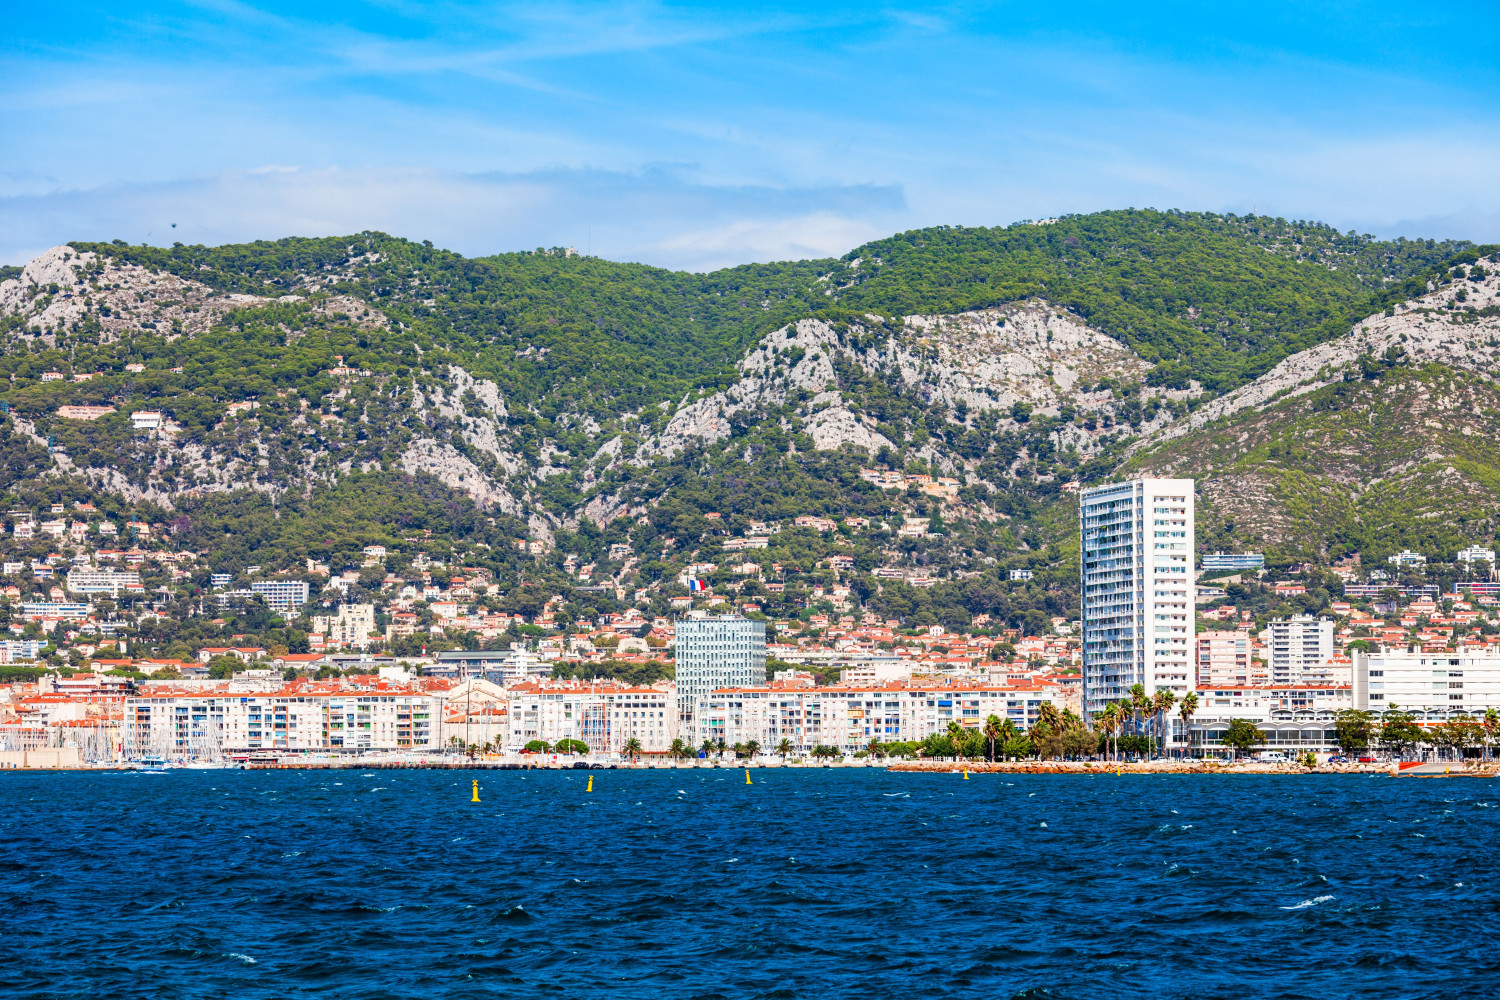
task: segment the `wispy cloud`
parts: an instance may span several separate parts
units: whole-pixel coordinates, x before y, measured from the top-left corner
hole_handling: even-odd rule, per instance
[[[880,7],[848,0],[781,7],[710,2],[594,4],[334,0],[316,7],[258,6],[239,0],[146,0],[124,7],[85,0],[67,6],[29,5],[13,13],[0,44],[0,101],[7,109],[0,183],[0,251],[8,258],[74,236],[161,237],[176,220],[179,238],[207,241],[382,228],[475,253],[593,239],[595,252],[687,267],[841,250],[883,231],[936,223],[980,224],[1132,204],[1217,209],[1257,206],[1374,230],[1432,220],[1435,235],[1493,238],[1500,192],[1487,178],[1500,147],[1500,67],[1489,49],[1500,19],[1490,7],[1414,10],[1394,0],[1347,8],[1265,3],[1253,19],[1205,6],[1186,16],[1084,0],[1060,8],[1010,2]]]

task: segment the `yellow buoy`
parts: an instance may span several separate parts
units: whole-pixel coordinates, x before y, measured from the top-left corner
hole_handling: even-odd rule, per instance
[[[963,769],[963,780],[969,780],[969,775],[968,771],[965,766]]]
[[[748,767],[745,771],[746,784],[751,785],[753,784]]]
[[[588,777],[588,782],[586,792],[591,792],[593,781],[591,773]]]
[[[471,802],[478,803],[481,801],[479,795],[477,778],[473,782]]]
[[[1121,771],[1120,767],[1117,766],[1117,777],[1121,775]]]

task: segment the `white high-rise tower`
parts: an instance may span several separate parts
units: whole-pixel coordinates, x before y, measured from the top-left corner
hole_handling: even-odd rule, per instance
[[[1091,716],[1112,701],[1128,700],[1130,686],[1140,683],[1150,695],[1160,688],[1170,689],[1179,699],[1193,690],[1194,562],[1195,525],[1193,480],[1182,479],[1143,479],[1080,490],[1081,568],[1081,597],[1083,640],[1083,708]]]

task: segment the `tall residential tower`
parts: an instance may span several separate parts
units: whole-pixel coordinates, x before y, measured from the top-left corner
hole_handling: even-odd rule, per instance
[[[700,698],[719,688],[760,686],[766,683],[766,631],[764,622],[730,615],[718,617],[679,619],[674,626],[675,676],[678,705],[678,725],[680,733],[694,745],[707,734],[698,732],[696,711]]]
[[[1112,701],[1128,700],[1130,686],[1141,683],[1149,695],[1161,688],[1170,689],[1179,699],[1193,690],[1194,576],[1194,481],[1182,479],[1143,479],[1080,490],[1081,566],[1081,596],[1083,639],[1083,708],[1091,716]]]

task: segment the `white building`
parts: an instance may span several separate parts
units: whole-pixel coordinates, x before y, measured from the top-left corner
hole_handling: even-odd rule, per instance
[[[116,598],[122,590],[142,587],[140,575],[137,571],[120,571],[109,568],[95,569],[87,567],[74,567],[67,575],[67,590],[74,593],[108,593]]]
[[[141,410],[131,413],[132,428],[136,430],[155,430],[161,428],[163,421],[163,414],[159,411],[151,411]]]
[[[674,631],[676,692],[679,728],[685,737],[697,742],[703,738],[697,734],[693,719],[700,699],[712,691],[722,688],[759,686],[765,683],[766,642],[764,622],[726,614],[726,616],[677,620]]]
[[[208,690],[149,689],[125,701],[122,735],[127,757],[155,754],[207,756],[250,750],[340,750],[437,748],[436,726],[440,705],[434,696],[394,685],[365,690],[323,689],[293,684],[271,692],[231,692],[227,684]]]
[[[346,648],[366,649],[372,641],[371,633],[376,629],[375,611],[374,604],[342,604],[334,615],[311,616],[311,631],[324,635],[327,647],[331,649]]]
[[[250,588],[252,593],[260,595],[271,610],[282,612],[298,609],[308,601],[310,588],[306,581],[274,580],[253,582]]]
[[[664,753],[679,735],[676,685],[668,683],[653,687],[576,686],[568,687],[522,685],[511,689],[508,716],[510,731],[508,749],[516,752],[535,739],[552,745],[563,739],[580,740],[594,753],[622,753],[628,740],[638,739],[643,752]]]
[[[1270,680],[1273,685],[1304,684],[1330,684],[1345,678],[1335,678],[1332,661],[1334,656],[1334,624],[1331,620],[1314,618],[1305,614],[1282,620],[1273,620],[1269,627],[1269,650]]]
[[[1399,553],[1388,557],[1388,563],[1395,565],[1416,568],[1425,567],[1427,560],[1425,555],[1411,550],[1403,550]]]
[[[1472,568],[1476,563],[1487,563],[1492,569],[1496,562],[1494,549],[1483,547],[1479,545],[1472,545],[1456,553],[1456,561]]]
[[[1500,647],[1490,646],[1458,652],[1423,652],[1414,647],[1383,647],[1378,653],[1353,652],[1354,708],[1379,712],[1395,707],[1413,713],[1420,719],[1440,721],[1457,714],[1481,715],[1489,708],[1500,709]]]
[[[953,721],[968,729],[981,729],[990,715],[1012,722],[1018,730],[1028,730],[1037,722],[1042,704],[1052,704],[1061,712],[1065,698],[1056,684],[945,681],[900,681],[873,686],[784,687],[761,685],[716,690],[700,697],[697,713],[699,734],[695,746],[705,739],[730,745],[757,742],[762,753],[773,753],[784,738],[798,754],[823,744],[856,753],[875,739],[881,742],[918,741],[935,733],[944,733]]]
[[[1192,640],[1194,631],[1194,481],[1145,479],[1080,490],[1081,574],[1083,645],[1083,707],[1090,716],[1111,702],[1126,699],[1131,685],[1142,684],[1149,693],[1165,687],[1181,698],[1193,688]]]

